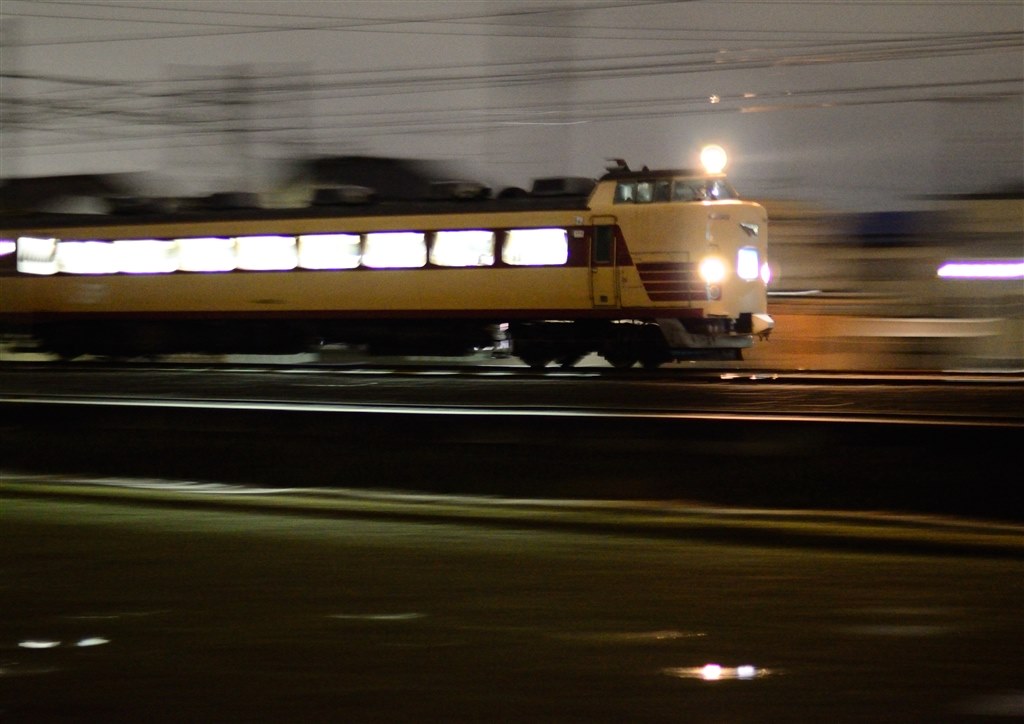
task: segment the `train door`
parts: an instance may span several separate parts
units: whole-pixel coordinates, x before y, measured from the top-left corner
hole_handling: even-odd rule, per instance
[[[592,300],[595,307],[619,306],[618,276],[615,257],[615,230],[616,218],[612,216],[593,217],[590,263]]]

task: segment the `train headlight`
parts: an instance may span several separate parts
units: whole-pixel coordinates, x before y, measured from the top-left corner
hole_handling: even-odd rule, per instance
[[[721,258],[714,256],[708,256],[701,261],[698,267],[698,273],[702,280],[708,285],[712,285],[720,283],[725,278],[726,272],[726,266],[724,262]]]
[[[761,278],[766,287],[770,284],[772,277],[772,272],[769,264],[766,260],[761,266],[760,273]]]
[[[738,276],[745,281],[753,281],[757,279],[760,272],[759,256],[757,248],[753,247],[744,247],[738,250],[736,270]]]
[[[728,159],[726,151],[720,146],[716,145],[709,145],[702,148],[700,154],[700,161],[706,172],[710,174],[718,174],[722,172],[727,164]]]

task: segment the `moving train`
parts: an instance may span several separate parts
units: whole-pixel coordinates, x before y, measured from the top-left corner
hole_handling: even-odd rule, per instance
[[[600,178],[539,178],[529,190],[507,189],[496,195],[474,183],[446,183],[423,199],[385,199],[362,187],[323,188],[305,208],[248,208],[240,201],[157,212],[140,207],[119,215],[31,214],[0,219],[0,333],[33,337],[39,348],[70,359],[80,355],[146,356],[176,353],[294,353],[337,344],[360,347],[372,354],[458,355],[486,349],[515,356],[531,367],[570,366],[593,352],[620,368],[696,358],[734,359],[775,326],[767,311],[767,216],[761,204],[740,200],[722,172],[720,149],[704,171],[631,169],[620,160]]]

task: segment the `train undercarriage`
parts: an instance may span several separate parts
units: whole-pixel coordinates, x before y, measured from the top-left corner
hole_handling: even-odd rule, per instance
[[[371,320],[231,320],[117,320],[59,321],[36,323],[26,330],[36,342],[38,349],[69,360],[88,355],[115,358],[141,358],[183,353],[220,355],[231,354],[293,354],[320,350],[326,346],[342,344],[363,349],[368,355],[463,356],[490,349],[498,356],[514,356],[536,370],[553,364],[568,369],[588,355],[597,354],[614,367],[624,369],[638,364],[650,370],[670,361],[684,359],[739,360],[742,347],[749,346],[749,336],[735,333],[743,322],[699,320],[700,328],[691,328],[674,319],[582,320],[523,320],[506,323],[496,320]]]

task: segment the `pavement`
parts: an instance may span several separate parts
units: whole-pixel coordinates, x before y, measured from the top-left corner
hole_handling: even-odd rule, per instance
[[[881,511],[839,511],[721,507],[681,501],[549,500],[336,488],[272,487],[150,479],[27,474],[0,471],[0,498],[32,498],[140,506],[212,509],[274,515],[301,515],[329,518],[414,522],[661,538],[786,548],[803,547],[846,551],[925,555],[948,555],[1024,559],[1024,525],[939,515],[904,514]]]

